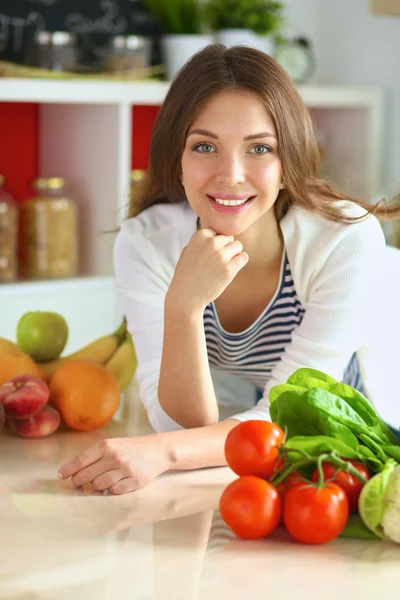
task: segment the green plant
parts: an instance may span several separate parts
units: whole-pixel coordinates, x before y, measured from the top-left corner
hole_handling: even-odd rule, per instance
[[[196,34],[200,33],[202,24],[201,11],[198,0],[144,0],[145,4],[152,15],[157,18],[165,34]]]
[[[203,17],[205,22],[214,31],[225,29],[249,29],[258,34],[264,35],[269,34],[277,34],[281,29],[284,23],[283,11],[284,3],[273,0],[206,0]]]

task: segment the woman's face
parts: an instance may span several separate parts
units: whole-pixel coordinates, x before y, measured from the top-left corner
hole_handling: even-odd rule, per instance
[[[237,235],[246,230],[268,212],[274,204],[277,197],[282,179],[281,161],[278,155],[277,136],[273,122],[265,108],[257,96],[241,91],[221,92],[209,100],[189,129],[182,158],[182,175],[186,196],[192,208],[200,218],[203,226],[211,227],[218,233],[229,235]]]

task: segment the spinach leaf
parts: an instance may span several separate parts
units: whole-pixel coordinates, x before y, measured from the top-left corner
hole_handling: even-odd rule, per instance
[[[330,376],[320,371],[314,369],[300,368],[291,375],[287,381],[288,384],[308,389],[316,387],[323,389],[332,393],[347,401],[355,411],[359,413],[367,424],[373,425],[379,418],[372,405],[364,395],[354,388],[346,384],[339,382]]]
[[[374,452],[368,447],[360,444],[356,449],[362,462],[373,472],[380,472],[383,468],[385,463],[377,458]]]
[[[308,436],[323,435],[339,439],[349,446],[355,449],[359,442],[346,423],[342,415],[350,411],[354,413],[356,418],[360,419],[343,400],[321,389],[315,388],[304,392],[286,391],[270,407],[272,420],[282,427],[287,429],[287,435],[288,439],[296,435]]]
[[[286,442],[285,447],[289,449],[293,449],[306,452],[312,456],[318,456],[324,453],[336,450],[340,457],[352,459],[359,459],[359,455],[357,451],[338,439],[331,437],[321,435],[319,436],[294,436]],[[289,459],[294,461],[299,459],[302,455],[293,452],[288,455]]]
[[[286,383],[284,384],[280,384],[275,386],[271,388],[269,396],[269,401],[271,405],[275,402],[277,398],[279,398],[281,394],[287,391],[293,391],[294,393],[299,392],[305,391],[309,388],[298,386],[293,385]]]
[[[294,390],[294,388],[309,389],[316,387],[332,393],[346,401],[363,420],[365,424],[369,427],[369,432],[373,432],[384,443],[400,446],[400,444],[396,437],[387,425],[379,416],[371,402],[360,392],[354,388],[346,384],[337,381],[329,375],[315,369],[300,368],[289,377],[286,384],[275,386],[271,389],[270,396],[270,403],[275,402],[284,391]],[[378,442],[378,438],[374,439]]]
[[[400,463],[400,446],[390,445],[389,446],[385,445],[383,447],[384,452],[389,456],[393,458],[398,462]]]
[[[360,440],[364,442],[364,444],[372,450],[377,458],[384,462],[388,461],[388,457],[383,450],[380,445],[375,442],[371,437],[365,434],[361,433],[359,436]]]
[[[379,540],[380,538],[367,528],[359,514],[355,513],[350,515],[348,521],[344,530],[340,533],[339,537],[370,539]]]
[[[318,387],[317,383],[318,384],[322,382],[331,383],[337,383],[337,380],[326,374],[318,370],[313,369],[309,368],[299,368],[288,378],[287,383],[295,386],[302,387],[309,389],[313,387]]]
[[[398,439],[387,425],[383,420],[379,418],[379,425],[382,432],[388,439],[391,444],[395,446],[400,447],[400,442]]]

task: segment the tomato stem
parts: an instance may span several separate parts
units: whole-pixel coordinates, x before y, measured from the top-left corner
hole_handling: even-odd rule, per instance
[[[317,463],[318,473],[319,473],[318,488],[323,487],[324,482],[322,462],[330,462],[338,469],[336,470],[347,472],[355,477],[364,484],[367,482],[367,479],[349,462],[340,458],[340,457],[335,450],[329,453],[322,454],[317,457],[313,456],[302,450],[287,448],[286,449],[282,444],[279,449],[279,454],[288,456],[291,453],[295,452],[303,458],[297,460],[291,461],[288,467],[276,471],[269,480],[274,486],[276,486],[287,478],[291,472],[305,466]]]
[[[318,486],[317,484],[318,489],[321,489],[324,485],[325,483],[323,470],[322,463],[324,455],[322,455],[318,457],[317,465],[319,477],[318,475]]]

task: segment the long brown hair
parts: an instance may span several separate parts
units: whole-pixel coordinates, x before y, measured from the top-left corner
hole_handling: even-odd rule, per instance
[[[282,165],[284,185],[275,203],[275,210],[278,221],[284,216],[291,205],[298,205],[338,222],[354,222],[370,213],[380,218],[400,217],[400,202],[390,206],[381,201],[374,205],[352,198],[336,190],[329,182],[318,177],[320,156],[310,115],[300,95],[286,72],[273,58],[258,50],[242,46],[225,47],[219,44],[213,44],[194,55],[178,73],[171,85],[153,126],[150,148],[150,160],[145,178],[130,202],[128,218],[136,215],[154,204],[165,203],[187,202],[180,180],[181,170],[181,160],[189,128],[207,101],[214,95],[223,91],[232,90],[246,91],[257,95],[268,111],[274,122],[278,138],[278,150]],[[343,215],[338,200],[349,200],[358,204],[367,211],[358,218]]]

